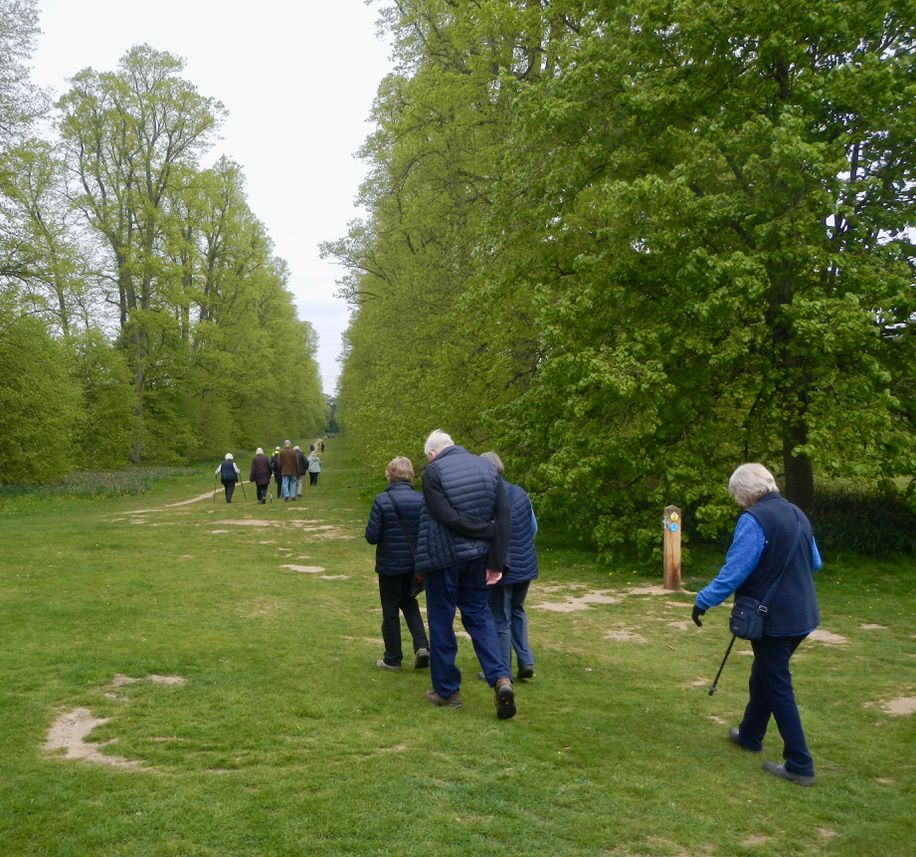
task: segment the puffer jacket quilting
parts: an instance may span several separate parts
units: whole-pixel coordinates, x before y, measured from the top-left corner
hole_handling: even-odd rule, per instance
[[[519,486],[504,481],[511,510],[512,525],[510,545],[503,576],[499,584],[509,584],[535,579],[538,575],[537,556],[533,540],[534,536],[532,525],[532,506],[528,494]]]
[[[463,513],[482,520],[492,520],[495,514],[497,494],[500,477],[490,464],[462,447],[456,445],[445,448],[427,466],[427,472],[431,468],[438,472],[442,486],[451,505]],[[440,569],[476,559],[487,554],[490,545],[487,541],[467,538],[456,533],[433,519],[424,505],[420,518],[417,555],[417,570],[422,572]]]
[[[405,527],[416,549],[421,508],[423,504],[423,495],[405,482],[395,482],[374,498],[365,532],[366,541],[377,546],[375,571],[380,574],[393,575],[413,574],[415,559],[404,532]],[[393,503],[397,503],[404,525],[403,529],[395,512]]]

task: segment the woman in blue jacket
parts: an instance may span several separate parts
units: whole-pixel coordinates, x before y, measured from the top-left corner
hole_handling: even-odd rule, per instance
[[[772,715],[784,743],[784,763],[764,762],[764,771],[806,787],[814,784],[814,765],[805,740],[792,685],[789,662],[794,651],[819,622],[819,611],[812,573],[821,567],[821,560],[808,519],[802,511],[780,495],[773,475],[759,463],[749,463],[739,466],[729,479],[728,492],[744,510],[739,516],[725,563],[714,580],[698,593],[692,613],[693,622],[701,626],[700,616],[733,593],[763,601],[771,587],[776,587],[767,604],[762,639],[752,641],[754,656],[749,683],[749,698],[740,727],[729,728],[729,739],[744,750],[759,753]]]
[[[381,628],[385,649],[384,657],[376,661],[376,667],[394,671],[401,670],[402,654],[400,616],[402,612],[412,637],[416,669],[427,668],[429,664],[429,642],[415,593],[415,557],[420,514],[424,496],[410,486],[415,474],[411,461],[405,457],[396,457],[387,464],[385,474],[390,486],[374,498],[365,532],[366,541],[376,546],[376,567],[383,618]]]
[[[489,602],[496,627],[497,635],[506,665],[511,669],[511,652],[515,651],[518,680],[529,679],[534,676],[534,656],[530,649],[528,637],[528,623],[524,605],[531,581],[539,575],[534,540],[537,530],[537,523],[529,497],[520,486],[509,483],[503,478],[511,512],[511,534],[509,548],[502,578],[491,588]],[[495,452],[486,452],[480,456],[493,465],[502,478],[504,464]]]

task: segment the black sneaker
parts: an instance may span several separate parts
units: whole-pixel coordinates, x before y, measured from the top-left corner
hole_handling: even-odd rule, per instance
[[[495,687],[495,702],[497,710],[497,716],[500,720],[512,718],[516,713],[516,707],[514,699],[514,691],[510,679],[505,677],[497,680]]]
[[[525,666],[519,666],[517,674],[517,680],[528,680],[534,677],[534,665],[527,665]]]
[[[415,658],[414,669],[424,669],[429,667],[430,661],[430,656],[427,648],[420,648],[415,653]]]

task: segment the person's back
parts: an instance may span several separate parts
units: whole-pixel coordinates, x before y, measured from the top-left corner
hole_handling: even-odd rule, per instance
[[[385,648],[384,656],[376,661],[376,667],[388,670],[400,671],[403,656],[401,642],[400,616],[402,612],[411,634],[415,656],[414,668],[420,669],[428,667],[430,662],[429,643],[416,597],[414,556],[419,515],[424,498],[410,486],[414,476],[412,462],[407,458],[399,455],[388,463],[385,474],[390,486],[374,498],[365,532],[366,541],[376,546],[376,570],[383,618],[381,629]]]
[[[456,665],[457,645],[453,626],[456,610],[460,610],[462,624],[470,636],[485,679],[494,690],[498,719],[508,719],[516,714],[516,706],[509,668],[501,652],[488,602],[488,587],[499,580],[505,559],[511,527],[510,512],[501,479],[491,465],[454,443],[449,435],[437,428],[427,439],[424,448],[428,461],[422,480],[424,501],[418,538],[417,571],[424,573],[431,647],[430,654],[432,689],[426,693],[426,700],[435,706],[456,708],[463,704],[459,693],[461,673]]]
[[[257,452],[252,460],[250,470],[249,480],[257,485],[266,485],[270,482],[271,470],[270,463],[263,452]]]
[[[406,482],[397,481],[375,497],[364,535],[368,543],[376,545],[376,571],[380,573],[399,574],[413,573],[421,509],[423,505],[423,496]]]
[[[279,454],[279,468],[281,476],[297,476],[298,466],[295,451],[290,447],[284,447]]]
[[[490,548],[490,540],[494,535],[493,522],[496,516],[496,505],[500,484],[499,477],[490,465],[461,446],[452,445],[442,450],[427,466],[423,475],[423,490],[426,506],[421,518],[418,542],[418,570],[427,570],[445,567],[485,555]],[[454,513],[454,520],[448,522],[443,515],[437,514],[437,499],[442,509],[446,503]]]

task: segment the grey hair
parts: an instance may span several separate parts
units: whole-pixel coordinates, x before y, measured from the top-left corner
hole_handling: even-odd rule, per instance
[[[256,454],[264,454],[264,452],[263,448],[259,447],[256,450]]]
[[[495,468],[499,474],[503,474],[504,470],[504,465],[501,459],[497,453],[493,451],[487,451],[489,452],[482,453],[480,457],[495,467]]]
[[[386,467],[385,472],[386,479],[390,482],[402,481],[407,482],[412,482],[415,474],[411,460],[407,457],[399,456],[392,459]]]
[[[432,452],[437,452],[449,446],[454,445],[454,442],[450,435],[440,429],[435,429],[430,434],[426,440],[424,447],[424,453],[427,455]]]
[[[729,479],[728,486],[729,493],[736,501],[740,505],[745,508],[749,507],[762,496],[769,493],[778,493],[778,487],[774,477],[770,471],[759,463],[745,463],[736,468]]]

